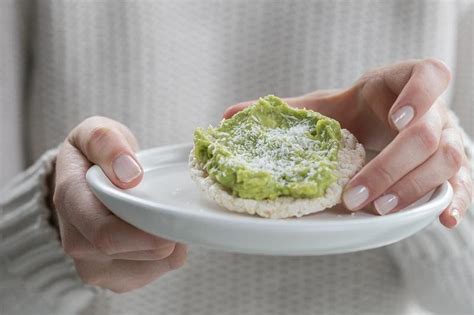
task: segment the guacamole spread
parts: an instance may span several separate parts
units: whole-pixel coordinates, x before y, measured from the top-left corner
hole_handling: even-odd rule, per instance
[[[310,110],[291,108],[278,97],[270,95],[259,100],[254,104],[236,114],[232,118],[222,121],[218,127],[198,128],[194,134],[194,155],[201,167],[216,181],[235,196],[242,198],[260,200],[288,196],[296,198],[310,198],[323,196],[330,185],[337,179],[334,171],[337,165],[337,158],[341,137],[341,128],[337,121]]]

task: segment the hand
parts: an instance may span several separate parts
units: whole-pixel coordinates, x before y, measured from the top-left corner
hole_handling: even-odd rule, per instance
[[[62,145],[56,161],[53,202],[55,209],[63,248],[68,255],[72,257],[79,275],[85,283],[104,287],[116,292],[125,292],[146,285],[165,273],[183,265],[186,257],[186,246],[148,234],[130,225],[114,215],[92,194],[85,180],[86,171],[93,164],[99,165],[113,184],[121,188],[130,188],[135,186],[142,180],[143,172],[134,154],[138,144],[133,135],[126,127],[115,121],[102,117],[92,117],[82,122],[71,132]]]
[[[454,189],[454,197],[451,203],[440,216],[441,223],[450,229],[458,223],[471,203],[472,191],[472,180],[470,176],[470,165],[464,149],[462,135],[446,105],[439,97],[446,88],[450,80],[450,72],[443,63],[435,59],[411,60],[369,71],[348,89],[335,91],[320,91],[287,100],[290,105],[315,110],[338,120],[343,127],[351,131],[367,149],[382,151],[371,161],[346,185],[343,195],[343,202],[348,209],[355,211],[367,206],[372,206],[377,213],[381,215],[403,209],[448,179]],[[224,117],[228,118],[253,102],[246,102],[232,106],[225,112]]]

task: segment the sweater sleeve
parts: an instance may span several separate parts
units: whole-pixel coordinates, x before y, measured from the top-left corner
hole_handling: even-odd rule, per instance
[[[0,193],[0,302],[2,314],[76,314],[89,305],[95,296],[96,290],[83,284],[78,277],[71,260],[63,252],[56,229],[49,222],[50,212],[46,205],[46,197],[47,191],[46,178],[54,165],[56,150],[51,150],[46,153],[31,167],[16,177]],[[28,303],[19,303],[18,296],[22,296],[20,300]]]
[[[438,220],[425,230],[407,239],[387,247],[398,264],[410,293],[420,305],[437,314],[474,314],[474,308],[474,231],[474,216],[472,203],[460,224],[453,229],[448,229],[441,225]],[[468,136],[464,134],[466,152],[470,159],[472,179],[473,155],[474,147]]]

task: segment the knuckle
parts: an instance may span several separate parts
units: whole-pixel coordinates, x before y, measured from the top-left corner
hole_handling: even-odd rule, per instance
[[[448,164],[452,169],[456,171],[459,170],[462,164],[463,158],[463,151],[457,143],[449,142],[445,142],[442,146],[441,150],[444,157]]]
[[[395,179],[392,173],[381,163],[377,163],[373,165],[373,169],[375,177],[377,178],[377,182],[383,182],[385,187],[395,182]]]
[[[418,181],[416,177],[412,176],[410,176],[407,180],[407,186],[406,186],[408,194],[411,196],[414,196],[414,198],[410,198],[415,200],[420,197],[424,194],[425,190],[422,184]]]
[[[473,186],[471,177],[469,176],[469,172],[467,169],[463,168],[464,172],[460,172],[458,176],[456,176],[454,180],[454,184],[462,189],[466,192],[467,196],[471,201],[472,197],[472,190]]]
[[[65,220],[69,221],[74,220],[74,218],[80,217],[81,209],[81,199],[82,201],[81,193],[82,195],[84,190],[78,189],[79,185],[79,181],[69,178],[66,179],[62,180],[56,184],[53,194],[53,203],[57,211],[63,215]]]
[[[57,210],[58,209],[59,209],[64,200],[68,189],[67,187],[68,185],[66,181],[60,181],[62,182],[57,182],[54,188],[53,197],[53,203]]]
[[[363,98],[367,104],[371,104],[376,98],[377,93],[382,89],[384,84],[384,80],[382,76],[373,74],[370,74],[369,78],[364,79],[364,82],[361,88],[360,93]]]
[[[417,102],[413,104],[417,110],[429,110],[433,103],[433,97],[429,82],[421,77],[414,75],[410,81],[411,97],[417,96]]]
[[[74,190],[73,187],[75,186],[75,182],[68,177],[61,179],[55,184],[52,201],[53,200],[54,207],[60,211],[64,208],[72,205],[70,203],[71,196],[71,192],[75,191]]]
[[[428,86],[425,81],[415,77],[410,83],[412,88],[418,95],[422,96],[422,98],[429,99],[431,98],[430,91],[428,90]]]
[[[424,150],[430,153],[434,153],[438,147],[440,139],[433,126],[429,124],[425,123],[420,125],[413,129],[413,134],[418,140],[420,147]]]
[[[450,70],[444,62],[439,59],[435,58],[426,58],[421,61],[421,66],[425,68],[434,69],[438,72],[439,72],[444,76],[446,77],[448,81],[451,79],[451,72]]]
[[[367,84],[372,84],[370,83],[379,78],[382,78],[383,74],[383,69],[381,68],[373,68],[375,69],[370,69],[363,73],[361,77],[357,80],[357,83],[362,84],[363,84],[364,88]]]
[[[87,152],[91,152],[96,148],[101,146],[104,142],[107,139],[111,136],[112,132],[110,128],[102,126],[98,126],[93,128],[90,132],[88,136],[85,140],[85,147],[87,151]]]
[[[108,118],[98,115],[92,115],[94,116],[90,116],[83,120],[81,124],[87,125],[89,124],[93,125],[97,124],[101,124],[105,121],[103,120],[108,120]]]

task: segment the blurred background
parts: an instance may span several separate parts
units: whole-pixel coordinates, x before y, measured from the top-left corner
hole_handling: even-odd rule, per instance
[[[177,142],[190,141],[193,129],[219,120],[222,112],[211,110],[219,106],[224,110],[228,105],[272,93],[281,96],[294,96],[317,89],[347,87],[367,69],[409,58],[437,57],[445,61],[453,71],[454,79],[445,97],[458,113],[465,129],[472,135],[474,126],[468,123],[473,114],[471,108],[461,104],[472,104],[474,97],[473,36],[473,1],[417,1],[245,1],[208,1],[197,6],[191,1],[116,1],[113,6],[109,1],[95,1],[93,5],[80,1],[57,1],[1,0],[0,5],[0,133],[1,137],[0,186],[41,155],[46,148],[56,147],[72,127],[90,115],[105,115],[122,122],[138,134],[142,148]],[[187,115],[189,124],[177,130],[168,130],[157,124],[156,107],[161,107],[160,115],[168,120]],[[46,104],[50,112],[65,106],[74,108],[67,118],[42,112]],[[196,103],[192,111],[182,104]]]

